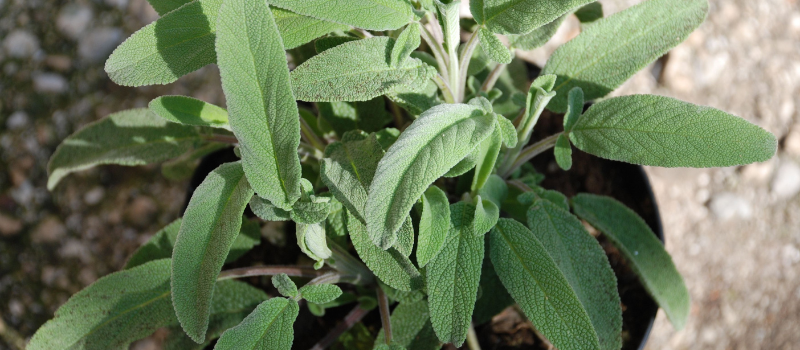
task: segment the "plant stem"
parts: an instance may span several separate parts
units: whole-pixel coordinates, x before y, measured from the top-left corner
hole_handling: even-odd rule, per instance
[[[362,308],[360,304],[359,304],[347,314],[343,321],[338,323],[328,334],[309,350],[321,350],[326,349],[336,341],[339,337],[342,334],[351,328],[370,312],[370,310]]]
[[[433,79],[434,81],[442,92],[446,103],[455,103],[455,99],[453,93],[444,77],[441,75],[436,75]]]
[[[216,134],[206,135],[205,137],[207,140],[224,143],[235,145],[238,144],[238,140],[235,136],[225,135]]]
[[[391,344],[392,338],[392,331],[390,318],[389,305],[388,299],[386,295],[380,286],[377,286],[376,288],[379,307],[382,325],[384,330],[385,338],[385,342],[387,345]]]
[[[470,350],[481,350],[477,336],[477,335],[474,328],[474,324],[470,323],[468,330],[466,341],[467,345]]]
[[[561,133],[558,133],[541,140],[534,144],[522,150],[510,166],[502,172],[500,176],[505,179],[515,170],[523,164],[534,158],[534,157],[555,146],[557,140]]]
[[[350,283],[358,285],[370,285],[375,282],[375,278],[373,274],[366,265],[351,255],[344,249],[329,238],[327,240],[327,244],[332,253],[331,258],[327,259],[326,263],[331,266],[343,276],[342,278],[347,278],[351,279]]]
[[[304,118],[300,117],[299,119],[301,128],[301,134],[304,140],[316,149],[324,152],[325,146],[325,142],[316,135],[310,125],[306,122]]]
[[[479,42],[478,31],[477,29],[470,37],[465,45],[465,47],[461,54],[460,60],[459,62],[460,66],[459,75],[459,87],[460,85],[458,100],[460,102],[464,100],[469,64],[475,50]]]
[[[489,74],[483,84],[480,90],[487,92],[493,88],[503,71],[507,66],[507,64],[498,64],[494,68]]]
[[[217,278],[218,281],[230,279],[257,276],[273,276],[279,274],[284,273],[290,276],[308,278],[316,278],[335,271],[332,269],[324,268],[317,270],[315,270],[311,267],[280,265],[271,265],[269,266],[256,266],[239,268],[222,271]]]
[[[444,75],[447,79],[448,65],[445,58],[444,49],[441,44],[441,43],[436,40],[433,35],[428,29],[426,25],[421,25],[421,36],[426,43],[430,48],[437,62],[440,74]],[[430,17],[429,22],[432,26],[437,24],[430,22]]]

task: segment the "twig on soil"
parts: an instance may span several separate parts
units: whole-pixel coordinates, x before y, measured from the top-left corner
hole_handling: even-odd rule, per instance
[[[334,273],[334,270],[326,268],[315,270],[311,267],[291,266],[272,265],[268,266],[258,266],[238,268],[224,271],[220,273],[217,279],[218,281],[222,280],[256,276],[272,276],[283,273],[287,274],[288,276],[310,278],[316,278],[330,273]]]
[[[351,328],[363,318],[370,310],[362,308],[360,304],[350,311],[343,321],[339,323],[321,340],[309,350],[321,350],[326,349],[337,340],[339,336]]]
[[[392,338],[392,331],[390,317],[389,305],[388,298],[380,286],[377,286],[376,288],[381,319],[382,325],[384,330],[385,338],[385,342],[387,345],[391,344]]]

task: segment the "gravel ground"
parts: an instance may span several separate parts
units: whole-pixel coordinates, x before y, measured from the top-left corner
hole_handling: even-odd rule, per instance
[[[186,182],[164,180],[157,166],[134,168],[107,166],[72,175],[51,193],[45,189],[47,160],[62,139],[80,127],[120,109],[145,106],[152,97],[165,94],[183,94],[222,104],[217,69],[209,66],[166,87],[124,88],[111,83],[102,70],[104,60],[114,47],[136,29],[158,17],[144,0],[0,0],[0,249],[0,334],[4,325],[24,337],[30,336],[70,295],[102,276],[121,268],[129,254],[159,228],[178,216]],[[800,347],[800,91],[800,5],[797,0],[711,0],[709,20],[683,44],[620,88],[615,94],[655,93],[723,109],[753,122],[776,134],[781,142],[778,156],[765,163],[725,169],[648,169],[659,202],[667,237],[667,246],[692,295],[692,315],[686,329],[675,331],[660,312],[647,349],[791,349]],[[608,14],[640,1],[601,0]],[[554,45],[524,55],[535,62],[544,63]],[[576,24],[564,26],[553,42],[562,42],[577,34]],[[7,340],[0,339],[0,349],[11,348]],[[151,347],[152,343],[138,343],[139,350]]]

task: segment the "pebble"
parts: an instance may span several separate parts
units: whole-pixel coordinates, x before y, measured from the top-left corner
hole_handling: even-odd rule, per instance
[[[45,63],[51,68],[55,70],[63,72],[68,70],[72,67],[72,62],[69,56],[65,55],[50,55],[45,59]]]
[[[81,58],[91,63],[99,63],[105,60],[123,39],[123,34],[122,29],[110,27],[93,29],[89,34],[81,37],[78,44],[78,53]]]
[[[771,186],[773,194],[777,196],[780,199],[785,199],[793,197],[799,193],[800,193],[800,165],[790,160],[784,160],[777,170]]]
[[[752,207],[749,201],[733,193],[723,192],[713,196],[709,204],[709,208],[714,215],[721,220],[728,220],[734,218],[745,219],[749,219],[752,217],[753,213]]]
[[[92,256],[90,248],[85,244],[81,241],[77,239],[69,239],[59,248],[58,253],[60,257],[65,259],[72,258],[76,258],[81,260],[83,264],[88,264],[92,262]]]
[[[32,242],[39,244],[44,243],[56,243],[66,236],[67,232],[65,227],[57,217],[52,216],[43,220],[33,231],[31,235]]]
[[[90,25],[94,16],[91,8],[85,5],[74,4],[70,4],[63,7],[60,12],[56,21],[56,25],[60,32],[69,38],[77,41]]]
[[[39,41],[34,35],[27,31],[19,29],[17,29],[8,34],[3,43],[3,47],[8,55],[15,58],[28,58],[34,55],[39,49]]]
[[[89,191],[85,193],[83,198],[85,203],[90,206],[95,205],[101,202],[105,194],[104,189],[100,186],[96,186]]]
[[[6,121],[6,125],[7,129],[12,130],[17,130],[21,129],[25,127],[29,124],[29,118],[27,114],[23,111],[16,111],[10,115]]]
[[[789,154],[800,158],[800,126],[793,128],[793,129],[786,137],[784,143],[784,151]]]
[[[135,199],[128,208],[128,209],[125,215],[127,220],[128,221],[138,226],[143,227],[147,226],[152,220],[153,215],[158,211],[157,205],[153,199],[145,196],[140,196]]]
[[[66,92],[68,88],[68,83],[66,79],[62,76],[58,74],[52,73],[40,73],[34,75],[33,80],[35,92],[44,93],[60,94]]]
[[[7,215],[0,213],[0,236],[7,237],[13,236],[17,234],[21,231],[23,225],[22,225],[21,221]]]
[[[762,163],[755,163],[747,165],[742,168],[741,175],[745,181],[754,183],[759,184],[766,184],[772,176],[775,167],[775,163],[772,159]]]
[[[115,7],[122,10],[127,8],[128,4],[128,0],[104,0],[107,5]]]

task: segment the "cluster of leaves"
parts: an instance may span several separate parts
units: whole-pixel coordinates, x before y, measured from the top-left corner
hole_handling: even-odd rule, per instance
[[[483,323],[513,303],[558,349],[620,349],[622,318],[616,278],[602,249],[580,221],[585,220],[614,243],[677,329],[688,319],[689,295],[669,256],[643,219],[614,199],[582,193],[572,198],[538,186],[540,179],[526,162],[553,147],[558,165],[567,170],[572,166],[572,146],[596,156],[638,164],[671,167],[732,166],[770,159],[776,150],[775,136],[731,114],[665,97],[643,95],[603,98],[627,79],[687,37],[706,18],[707,0],[649,0],[604,19],[601,6],[591,0],[470,0],[473,21],[459,19],[459,0],[148,0],[163,17],[133,34],[110,57],[105,67],[113,82],[129,86],[169,83],[208,64],[218,64],[227,108],[182,96],[159,96],[145,109],[121,111],[88,126],[66,139],[50,160],[48,187],[52,189],[67,174],[101,164],[139,165],[164,161],[163,173],[171,178],[184,178],[202,156],[233,144],[240,159],[213,170],[194,193],[183,217],[166,227],[135,253],[124,270],[104,277],[74,296],[32,338],[29,349],[120,349],[164,326],[172,329],[167,348],[200,348],[219,337],[214,349],[290,349],[301,300],[317,316],[327,308],[359,301],[353,316],[379,306],[384,328],[374,343],[380,349],[438,349],[445,343],[463,345],[473,323]],[[242,217],[248,206],[263,221],[294,221],[298,247],[316,264],[312,267],[259,267],[222,271],[224,265],[260,243],[258,222]],[[527,83],[525,69],[512,52],[542,46],[572,13],[582,22],[582,33],[556,51],[535,81]],[[530,140],[533,129],[545,108],[564,115],[564,131],[541,140]],[[273,284],[284,297],[273,297],[233,277],[273,275]],[[315,278],[299,289],[283,271],[297,278]],[[345,293],[333,283],[356,284],[355,293]],[[389,317],[389,300],[399,303]],[[472,34],[462,45],[462,30]],[[510,48],[497,35],[506,35]],[[585,112],[584,102],[595,101]]]

